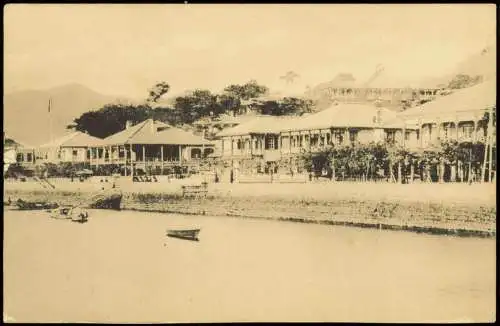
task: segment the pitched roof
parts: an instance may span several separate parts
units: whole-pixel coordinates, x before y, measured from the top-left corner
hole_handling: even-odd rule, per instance
[[[397,129],[405,127],[409,129],[416,128],[413,123],[407,122],[397,117],[397,113],[391,110],[384,108],[378,108],[374,105],[360,104],[338,104],[320,112],[300,117],[259,116],[248,122],[223,131],[217,134],[217,136],[229,136],[246,135],[252,133],[276,133],[290,131],[326,129],[334,127],[371,128],[395,128]],[[380,118],[380,123],[376,120]]]
[[[367,104],[335,104],[326,109],[297,121],[293,125],[287,126],[289,130],[301,130],[324,129],[334,127],[348,127],[371,128],[376,128],[381,126],[377,121],[377,118],[380,114],[380,119],[382,123],[395,120],[397,117],[395,112],[385,108],[377,108],[376,106]]]
[[[230,136],[245,135],[252,133],[276,133],[280,132],[283,126],[296,120],[301,119],[296,117],[282,117],[265,115],[261,115],[255,117],[249,121],[238,125],[238,126],[221,131],[216,135],[222,137],[226,136]]]
[[[433,122],[439,119],[454,121],[455,119],[464,120],[473,119],[475,116],[482,115],[485,109],[496,106],[496,81],[492,80],[467,88],[458,90],[449,95],[437,98],[436,100],[426,103],[421,106],[409,109],[400,113],[399,116],[405,120],[418,118],[423,122]]]
[[[161,122],[148,119],[136,125],[108,137],[104,141],[104,145],[135,144],[164,144],[187,145],[211,145],[211,142],[184,130],[177,128]]]
[[[99,138],[91,136],[87,134],[78,131],[66,135],[59,138],[51,142],[38,146],[41,148],[69,147],[78,147],[97,146],[101,144],[103,140]]]

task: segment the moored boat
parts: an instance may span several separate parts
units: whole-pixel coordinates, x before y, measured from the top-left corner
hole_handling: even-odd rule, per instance
[[[168,229],[167,232],[167,236],[172,237],[184,239],[193,240],[197,241],[198,239],[198,235],[201,229]]]
[[[51,217],[57,219],[69,219],[73,221],[74,222],[78,222],[82,223],[87,222],[88,218],[88,212],[85,210],[77,206],[65,206],[63,207],[59,207],[51,211]]]
[[[43,202],[29,201],[25,201],[21,199],[18,199],[16,203],[17,207],[21,210],[38,210],[53,209],[59,207],[58,203]]]

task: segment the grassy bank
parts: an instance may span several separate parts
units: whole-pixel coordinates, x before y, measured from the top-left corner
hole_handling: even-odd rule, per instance
[[[362,227],[465,236],[496,237],[496,204],[490,202],[417,201],[379,198],[369,199],[361,197],[349,199],[341,195],[320,196],[316,198],[300,196],[292,196],[273,194],[234,195],[215,189],[205,198],[184,198],[178,191],[164,192],[146,192],[142,188],[140,192],[125,191],[121,208],[130,210],[164,212],[169,213],[268,219],[298,222]],[[49,192],[41,190],[6,190],[3,197],[14,200],[18,198],[55,201],[61,203],[85,202],[89,194],[81,191],[53,190]]]

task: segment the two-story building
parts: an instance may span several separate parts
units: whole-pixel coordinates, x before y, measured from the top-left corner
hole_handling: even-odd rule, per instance
[[[335,104],[321,112],[300,117],[286,117],[260,116],[249,122],[224,131],[218,134],[221,144],[221,158],[243,173],[265,172],[271,170],[277,172],[279,168],[287,170],[300,171],[300,155],[316,152],[330,145],[343,145],[355,143],[385,142],[405,144],[407,146],[416,146],[418,142],[417,128],[411,123],[406,123],[397,117],[397,113],[387,109],[368,104]]]
[[[439,140],[453,139],[462,142],[467,142],[484,141],[487,130],[487,124],[484,118],[491,108],[496,107],[496,80],[491,80],[471,87],[454,91],[452,94],[438,98],[436,100],[400,113],[398,117],[410,123],[416,124],[422,137],[420,146],[424,148]]]

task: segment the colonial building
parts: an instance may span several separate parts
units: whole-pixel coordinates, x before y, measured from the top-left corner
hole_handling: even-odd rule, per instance
[[[138,173],[163,174],[175,167],[179,167],[185,169],[199,165],[203,159],[215,151],[213,143],[191,133],[171,126],[161,122],[148,119],[136,125],[127,124],[125,130],[105,138],[100,145],[89,148],[88,156],[91,167],[95,169],[104,165],[116,165],[124,175],[134,175]]]
[[[307,96],[318,101],[318,105],[322,110],[323,106],[335,101],[343,103],[372,103],[376,101],[381,101],[385,107],[398,108],[408,107],[415,103],[419,103],[432,100],[438,97],[443,87],[435,85],[429,85],[411,84],[389,78],[382,69],[377,69],[371,77],[366,82],[360,82],[356,80],[352,74],[344,73],[339,74],[332,80],[328,82],[320,84],[313,88],[308,90]]]
[[[487,123],[484,115],[492,108],[496,106],[496,80],[490,80],[474,86],[456,91],[450,95],[441,97],[436,100],[400,113],[398,116],[406,121],[417,125],[420,133],[422,136],[420,146],[424,148],[437,141],[442,140],[456,140],[460,142],[468,141],[466,142],[484,141],[487,130]]]
[[[58,163],[62,162],[77,163],[89,163],[90,159],[87,154],[89,148],[93,146],[99,146],[103,140],[78,131],[77,131],[35,148],[35,162],[44,163]]]
[[[416,146],[418,142],[418,134],[415,126],[410,123],[405,123],[397,117],[397,113],[390,110],[372,105],[358,104],[336,104],[321,112],[300,117],[284,117],[260,116],[249,122],[224,131],[218,134],[221,144],[221,159],[242,171],[266,172],[273,169],[277,172],[279,167],[285,169],[300,170],[299,157],[300,153],[313,153],[325,148],[330,145],[343,145],[357,143],[381,142],[398,143],[408,146]]]

